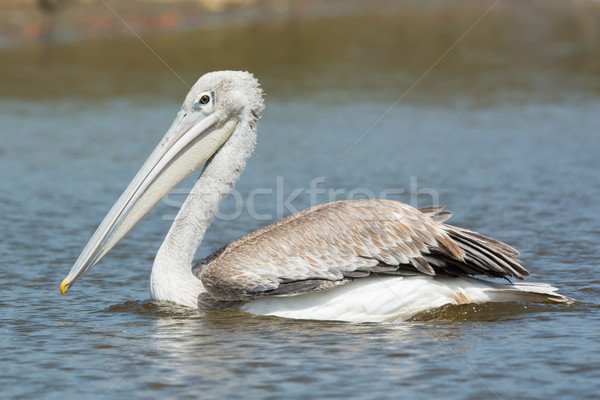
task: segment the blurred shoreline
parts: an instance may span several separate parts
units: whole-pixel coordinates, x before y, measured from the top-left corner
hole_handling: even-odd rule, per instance
[[[571,95],[597,97],[600,92],[600,2],[559,0],[458,0],[454,1],[344,0],[231,0],[213,3],[210,9],[198,1],[140,1],[124,2],[57,0],[56,8],[43,9],[39,0],[11,1],[11,6],[2,8],[0,27],[0,98],[34,99],[77,97],[87,100],[146,94],[178,99],[182,88],[195,81],[200,70],[245,69],[257,73],[268,92],[288,96],[327,94],[329,100],[345,98],[349,90],[392,101],[419,80],[418,90],[410,95],[413,103],[422,98],[427,104],[456,102],[476,98],[479,105],[489,101],[537,97],[546,101],[562,101]],[[420,78],[433,64],[435,68],[424,80]],[[143,37],[142,44],[135,34]]]
[[[20,47],[49,42],[72,42],[95,38],[130,36],[140,34],[190,31],[228,24],[247,24],[267,20],[292,20],[354,15],[384,14],[406,12],[424,12],[465,7],[487,9],[494,5],[494,0],[457,0],[453,1],[435,0],[426,1],[414,0],[261,0],[137,0],[122,2],[111,0],[0,0],[0,49]],[[542,4],[555,3],[589,3],[581,0],[539,0]],[[521,0],[502,0],[502,6],[518,4]]]

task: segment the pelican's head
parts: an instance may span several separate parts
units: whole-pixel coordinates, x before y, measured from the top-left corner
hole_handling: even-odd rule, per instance
[[[192,115],[199,112],[205,115],[215,115],[224,121],[234,117],[244,117],[243,113],[248,112],[257,118],[263,109],[262,90],[258,82],[251,73],[239,71],[218,71],[205,74],[200,78],[188,93],[181,108],[180,115],[188,113]]]
[[[244,125],[253,129],[263,108],[262,91],[256,79],[249,72],[229,71],[219,71],[203,75],[191,89],[173,123],[163,138],[99,226],[73,266],[69,274],[63,281],[60,288],[63,296],[82,275],[96,264],[172,189],[184,179],[208,161],[235,132],[238,126]]]

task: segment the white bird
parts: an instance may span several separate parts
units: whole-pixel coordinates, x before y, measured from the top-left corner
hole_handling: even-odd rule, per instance
[[[438,207],[419,209],[391,200],[347,200],[319,205],[300,212],[232,242],[193,266],[193,257],[221,203],[238,179],[256,143],[256,126],[263,108],[263,94],[257,80],[248,72],[222,71],[203,75],[188,94],[172,126],[97,229],[61,285],[62,295],[86,272],[96,264],[173,188],[191,173],[204,165],[202,173],[179,212],[155,258],[150,281],[151,299],[204,309],[228,309],[263,315],[308,319],[352,321],[357,322],[403,320],[425,310],[449,304],[519,301],[573,303],[571,299],[555,292],[548,284],[497,283],[479,279],[473,276],[522,279],[529,275],[516,258],[519,253],[508,245],[477,233],[445,224],[451,214]]]

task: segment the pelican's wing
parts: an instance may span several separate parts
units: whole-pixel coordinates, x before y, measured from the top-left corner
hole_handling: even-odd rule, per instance
[[[212,296],[220,300],[247,300],[264,295],[288,295],[328,289],[373,274],[413,275],[418,274],[437,275],[486,275],[492,277],[514,277],[520,279],[529,275],[516,258],[518,252],[505,244],[477,233],[451,226],[443,223],[451,214],[437,206],[419,210],[399,202],[386,200],[353,200],[328,203],[305,210],[233,242],[203,261],[194,271]]]

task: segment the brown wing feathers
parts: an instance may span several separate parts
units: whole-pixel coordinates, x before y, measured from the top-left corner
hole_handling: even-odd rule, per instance
[[[516,258],[518,252],[501,242],[470,231],[462,230],[456,230],[449,231],[450,236],[461,248],[465,253],[465,262],[468,266],[481,271],[480,273],[493,277],[500,277],[511,276],[519,279],[523,279],[529,275],[528,271],[520,265],[520,261]]]
[[[294,215],[232,243],[200,263],[205,267],[194,270],[212,296],[224,300],[239,300],[268,295],[289,295],[328,289],[374,274],[399,275],[481,275],[504,278],[511,277],[522,279],[530,274],[520,264],[517,251],[505,244],[489,237],[444,223],[452,214],[439,207],[429,207],[418,210],[398,202],[386,200],[355,200],[324,204]]]
[[[436,222],[442,223],[444,234],[440,234],[433,238],[426,229],[415,229],[410,232],[414,243],[416,238],[417,244],[428,244],[420,251],[421,255],[409,259],[407,264],[402,264],[381,262],[373,267],[365,268],[360,268],[355,271],[343,273],[347,278],[357,278],[366,276],[370,273],[400,275],[412,275],[419,273],[430,275],[483,275],[502,278],[511,277],[523,279],[529,275],[528,271],[521,266],[517,257],[519,252],[506,244],[481,234],[449,225],[443,223],[451,217],[452,213],[444,210],[440,207],[426,207],[418,210]]]

